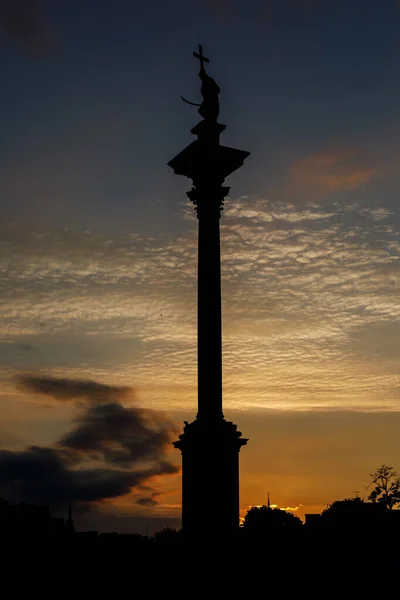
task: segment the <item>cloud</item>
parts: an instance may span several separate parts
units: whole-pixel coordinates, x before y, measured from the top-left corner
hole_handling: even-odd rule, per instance
[[[20,452],[13,452],[5,450],[0,450],[0,494],[12,502],[18,503],[22,501],[40,504],[45,503],[55,508],[66,506],[71,499],[79,508],[88,508],[92,505],[105,499],[118,497],[130,493],[132,489],[156,475],[176,473],[176,468],[166,463],[161,464],[148,469],[130,471],[101,468],[88,469],[80,467],[76,469],[70,468],[60,452],[53,448],[46,448],[34,446]]]
[[[296,184],[304,185],[315,189],[320,193],[331,193],[341,191],[352,191],[370,182],[377,174],[377,168],[366,166],[362,161],[362,157],[358,151],[353,149],[347,149],[342,151],[323,152],[318,154],[313,155],[301,160],[292,166],[292,177]]]
[[[226,408],[263,408],[357,407],[362,411],[378,407],[392,409],[398,406],[400,380],[395,365],[400,358],[398,343],[386,344],[384,352],[367,352],[357,340],[368,339],[371,350],[400,317],[399,285],[400,281],[400,231],[396,216],[383,199],[345,194],[324,197],[324,202],[310,202],[305,206],[271,198],[229,198],[221,224],[224,369],[224,401]],[[58,379],[107,381],[110,373],[122,388],[132,384],[145,395],[147,408],[196,410],[196,225],[188,225],[185,237],[151,239],[139,235],[115,237],[47,230],[20,231],[4,229],[0,240],[1,285],[0,324],[0,360],[4,372],[45,372]],[[33,344],[40,352],[15,352],[16,344]],[[104,404],[115,402],[106,392]]]
[[[270,504],[270,508],[275,509],[275,508],[279,508],[279,510],[290,512],[295,512],[299,511],[302,505],[294,507],[286,506],[288,507],[281,507],[276,504]],[[266,505],[251,505],[247,507],[247,510],[250,510],[252,508],[260,508]]]
[[[142,491],[144,484],[154,505],[159,494],[150,485],[154,477],[178,473],[179,469],[165,457],[176,431],[174,425],[159,413],[136,408],[127,408],[117,403],[116,398],[125,398],[126,388],[108,386],[92,381],[86,381],[29,376],[21,376],[17,381],[27,390],[49,395],[59,400],[84,398],[89,404],[78,406],[79,413],[76,417],[72,429],[64,435],[51,447],[32,446],[22,451],[0,450],[0,493],[13,502],[45,502],[55,507],[64,506],[71,500],[86,508],[105,499],[114,498],[131,493],[134,488]],[[114,396],[114,403],[104,403],[104,399]]]
[[[140,497],[142,498],[138,498],[137,503],[138,504],[142,506],[149,507],[153,507],[157,505],[158,503],[151,497]]]
[[[46,21],[43,10],[44,2],[41,0],[1,0],[0,7],[0,29],[13,38],[17,40],[30,49],[41,49],[47,45],[49,41],[49,34]]]
[[[60,446],[103,459],[107,463],[128,468],[137,463],[146,459],[156,459],[160,461],[163,453],[171,440],[171,433],[174,433],[174,425],[159,414],[142,409],[134,408],[127,408],[115,403],[90,406],[76,421],[76,426],[58,442]]]
[[[290,512],[296,512],[300,510],[302,506],[303,505],[298,505],[300,506],[290,507],[291,506],[283,507],[279,507],[281,511],[282,510]]]
[[[48,376],[24,375],[19,374],[16,378],[17,384],[21,389],[37,394],[47,395],[58,400],[84,400],[94,402],[107,402],[114,399],[123,400],[133,391],[128,387],[120,386],[113,386],[105,384],[101,384],[94,381],[59,378]]]

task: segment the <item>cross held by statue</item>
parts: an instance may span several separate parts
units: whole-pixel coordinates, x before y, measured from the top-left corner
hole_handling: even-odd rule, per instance
[[[202,45],[199,45],[199,52],[193,52],[193,56],[199,59],[200,61],[201,68],[203,71],[204,67],[204,63],[208,63],[210,62],[208,58],[206,58],[203,54],[203,50]]]

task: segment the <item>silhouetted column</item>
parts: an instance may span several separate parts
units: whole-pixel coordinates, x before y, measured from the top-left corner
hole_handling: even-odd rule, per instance
[[[201,92],[204,99],[198,111],[203,118],[191,131],[197,138],[168,163],[175,173],[192,179],[193,187],[187,194],[194,205],[198,218],[198,411],[196,419],[192,423],[185,422],[184,431],[173,444],[182,452],[182,527],[186,538],[197,541],[207,535],[211,531],[221,539],[229,540],[237,534],[239,527],[239,451],[248,442],[234,424],[225,420],[222,411],[222,364],[220,214],[229,188],[223,185],[226,177],[241,167],[249,152],[220,145],[220,136],[226,126],[217,122],[219,111],[219,87],[205,71],[204,66],[210,60],[203,57],[201,45],[198,53],[193,53],[201,62]]]
[[[221,314],[221,285],[219,203],[216,190],[209,192],[215,197],[203,197],[198,199],[198,214],[199,218],[198,233],[198,412],[197,417],[208,419],[223,419],[222,404],[222,337]]]

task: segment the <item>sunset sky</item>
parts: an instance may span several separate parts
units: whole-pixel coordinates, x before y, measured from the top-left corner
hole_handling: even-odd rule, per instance
[[[209,71],[221,87],[220,121],[228,126],[222,143],[252,152],[242,168],[227,180],[231,190],[221,222],[223,317],[224,413],[250,440],[241,453],[241,512],[270,500],[299,514],[321,511],[329,502],[358,494],[365,497],[370,473],[384,462],[400,470],[400,172],[400,4],[395,0],[177,0],[137,3],[127,0],[7,1],[0,5],[0,127],[0,495],[13,503],[24,499],[49,504],[61,515],[69,498],[75,502],[79,527],[131,531],[144,525],[140,518],[179,518],[181,497],[180,455],[170,444],[196,414],[196,291],[197,219],[185,194],[192,182],[174,175],[166,163],[193,140],[189,130],[200,120],[195,109],[181,102],[180,95],[199,102],[198,66],[192,54],[200,42],[211,59]],[[214,511],[213,490],[204,511]]]

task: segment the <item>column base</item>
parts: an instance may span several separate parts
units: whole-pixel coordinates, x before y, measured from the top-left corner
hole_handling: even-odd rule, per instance
[[[240,448],[246,444],[248,440],[241,437],[242,433],[237,430],[237,426],[223,418],[211,421],[199,418],[191,423],[185,423],[184,432],[174,444],[175,448],[180,449],[182,454],[182,528],[185,537],[196,537],[213,534],[224,538],[237,534],[239,526],[239,456]]]

